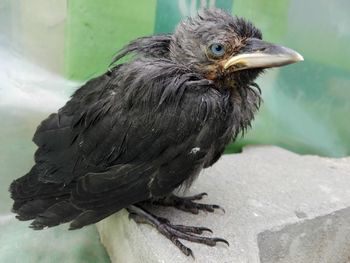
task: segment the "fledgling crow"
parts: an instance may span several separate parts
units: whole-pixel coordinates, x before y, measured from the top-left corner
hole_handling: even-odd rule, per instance
[[[201,235],[207,228],[171,224],[167,219],[156,216],[143,208],[145,203],[170,206],[193,213],[203,210],[211,212],[220,206],[196,203],[204,194],[188,197],[174,196],[173,191],[183,185],[189,185],[203,169],[212,165],[219,159],[228,143],[249,126],[260,104],[260,89],[254,81],[265,68],[281,66],[303,60],[302,56],[290,49],[263,41],[261,31],[243,19],[234,17],[219,9],[201,10],[196,17],[186,19],[180,23],[173,34],[157,35],[139,38],[126,45],[115,58],[113,63],[130,54],[134,55],[128,62],[114,66],[106,73],[89,81],[75,92],[69,101],[56,113],[52,114],[39,125],[33,139],[38,148],[35,154],[35,164],[27,174],[13,182],[10,187],[11,196],[14,200],[13,209],[19,220],[33,220],[31,227],[36,230],[69,222],[71,230],[95,223],[126,207],[135,222],[147,222],[155,227],[187,255],[193,255],[191,250],[182,244],[179,239],[187,240],[213,246],[218,242],[228,243],[225,239],[206,237]]]

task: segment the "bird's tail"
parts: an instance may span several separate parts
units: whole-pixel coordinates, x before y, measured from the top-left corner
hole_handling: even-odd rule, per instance
[[[40,229],[53,226],[70,221],[82,212],[69,202],[70,194],[70,189],[60,184],[48,183],[44,183],[38,180],[40,173],[40,168],[36,165],[31,170],[31,171],[22,177],[15,180],[11,183],[9,190],[11,194],[11,198],[15,201],[11,210],[18,215],[15,217],[20,220],[34,220],[30,226],[35,229]]]

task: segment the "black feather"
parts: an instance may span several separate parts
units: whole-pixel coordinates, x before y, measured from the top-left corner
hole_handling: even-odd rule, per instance
[[[35,164],[29,173],[13,182],[10,187],[11,196],[15,201],[13,210],[21,220],[33,220],[31,227],[35,229],[41,229],[72,221],[70,229],[76,229],[94,223],[115,212],[132,204],[151,199],[156,199],[167,195],[183,184],[189,185],[202,169],[215,163],[224,151],[225,145],[248,127],[260,103],[259,92],[253,81],[259,72],[249,73],[239,73],[236,77],[226,76],[216,80],[209,80],[204,73],[192,65],[207,65],[208,61],[203,63],[203,50],[198,46],[197,33],[191,30],[201,24],[208,30],[201,29],[204,38],[215,29],[220,35],[226,30],[237,33],[235,37],[255,35],[261,37],[260,32],[250,24],[221,12],[209,11],[200,17],[186,22],[178,28],[175,34],[153,36],[140,38],[127,45],[114,59],[112,63],[129,54],[135,54],[131,61],[113,67],[106,73],[89,81],[74,93],[71,99],[56,113],[51,115],[38,127],[33,139],[38,148],[35,154]]]

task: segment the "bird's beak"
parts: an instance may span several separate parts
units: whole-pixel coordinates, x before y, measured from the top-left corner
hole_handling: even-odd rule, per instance
[[[304,60],[302,56],[297,52],[293,50],[283,46],[277,45],[263,41],[259,39],[253,38],[249,38],[239,54],[231,57],[225,62],[224,67],[225,70],[229,68],[234,71],[237,71],[245,69],[258,68],[266,68],[277,67],[286,65],[298,62]]]

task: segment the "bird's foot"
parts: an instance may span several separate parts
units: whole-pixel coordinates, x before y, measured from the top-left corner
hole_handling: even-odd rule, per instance
[[[194,202],[194,201],[199,200],[201,200],[205,195],[206,197],[207,193],[201,193],[196,195],[185,197],[179,197],[172,194],[164,198],[153,201],[152,200],[152,204],[175,207],[176,208],[183,211],[188,212],[195,214],[198,214],[200,210],[210,212],[214,212],[216,208],[224,212],[226,211],[223,208],[218,205],[214,204],[206,204]]]
[[[180,239],[203,244],[210,246],[215,246],[219,242],[226,243],[229,247],[229,243],[225,239],[214,237],[210,237],[200,236],[206,231],[212,233],[211,229],[204,227],[200,227],[180,225],[171,224],[169,220],[165,218],[156,216],[149,212],[139,206],[132,205],[127,208],[129,214],[129,218],[131,218],[137,223],[145,223],[149,224],[153,226],[162,234],[174,243],[186,256],[190,256],[194,257],[192,250],[181,243]]]

